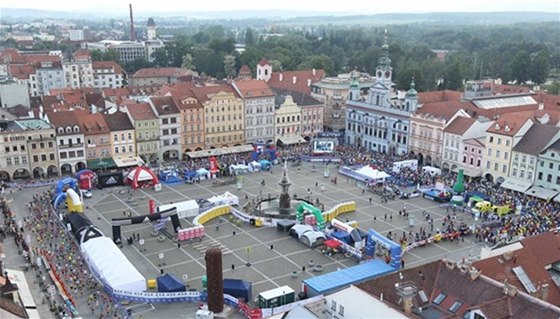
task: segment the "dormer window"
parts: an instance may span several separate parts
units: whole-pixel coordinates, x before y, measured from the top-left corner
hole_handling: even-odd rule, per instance
[[[59,132],[57,133],[64,133],[64,128],[60,127],[59,127],[57,131]]]
[[[505,125],[505,129],[504,127],[505,132],[509,132],[510,131],[510,127],[507,125]]]
[[[500,126],[497,122],[495,125],[495,129],[498,130],[500,129]]]
[[[74,131],[75,133],[79,132],[79,126],[75,125],[77,126],[74,126]]]
[[[70,127],[66,127],[66,133],[71,133],[72,132],[72,128]]]

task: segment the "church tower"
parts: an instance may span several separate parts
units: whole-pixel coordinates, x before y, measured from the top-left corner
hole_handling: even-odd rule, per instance
[[[272,75],[272,67],[269,63],[265,58],[262,58],[257,65],[257,70],[256,79],[259,80],[263,80],[267,83],[269,81]]]
[[[348,100],[354,101],[358,101],[360,98],[360,92],[359,83],[355,76],[354,71],[352,74],[352,79],[349,90]]]
[[[150,41],[156,40],[157,36],[157,35],[156,31],[157,27],[153,18],[149,18],[147,24],[146,28],[147,30],[147,40]]]
[[[414,77],[412,77],[412,80],[410,84],[410,89],[406,92],[405,99],[405,110],[412,113],[416,111],[418,106],[418,102],[417,91],[415,90],[415,86]]]

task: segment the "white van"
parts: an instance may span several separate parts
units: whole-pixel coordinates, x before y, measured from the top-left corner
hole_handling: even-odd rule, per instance
[[[432,176],[442,175],[440,174],[442,173],[441,169],[435,167],[429,166],[425,166],[422,169],[422,171],[423,173],[427,173]]]

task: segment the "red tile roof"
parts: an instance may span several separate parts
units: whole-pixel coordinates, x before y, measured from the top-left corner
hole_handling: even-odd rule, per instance
[[[127,97],[131,95],[129,88],[125,87],[123,88],[106,88],[102,89],[102,93],[104,97],[109,98],[123,97]]]
[[[193,71],[186,69],[182,68],[170,67],[165,68],[144,68],[137,71],[131,78],[139,78],[162,77],[170,77],[175,78],[183,76],[193,75]]]
[[[472,280],[468,267],[463,272],[453,261],[448,264],[454,266],[452,270],[444,261],[436,261],[420,266],[406,269],[376,278],[356,286],[377,298],[383,294],[383,301],[398,310],[403,311],[402,304],[402,297],[397,294],[395,283],[413,284],[419,291],[423,289],[428,299],[428,303],[424,304],[418,295],[414,297],[413,304],[425,307],[434,307],[443,314],[437,318],[463,318],[467,311],[471,309],[485,309],[484,313],[488,318],[513,319],[538,318],[558,318],[560,313],[559,308],[535,302],[525,295],[517,294],[512,296],[503,294],[503,286],[482,276]],[[454,314],[449,309],[455,300],[464,303]],[[440,305],[433,304],[434,299],[441,293],[446,295]],[[420,314],[414,312],[406,316],[413,318],[425,318]],[[489,316],[493,313],[497,316]],[[547,251],[543,248],[543,252]]]
[[[456,134],[457,135],[463,135],[472,125],[476,120],[474,118],[470,118],[458,116],[444,129],[444,133]]]
[[[134,121],[138,121],[151,120],[157,119],[156,115],[153,111],[151,107],[148,103],[127,103],[126,106],[127,109]]]
[[[36,68],[30,65],[10,65],[9,68],[10,73],[12,76],[17,78],[23,80],[29,79],[30,75],[36,73]]]
[[[232,86],[228,85],[217,85],[215,86],[208,86],[196,87],[192,88],[192,90],[200,102],[203,103],[211,99],[211,96],[221,92],[233,93],[236,98],[241,98],[233,88]]]
[[[416,112],[416,114],[429,114],[437,118],[442,118],[446,120],[446,121],[452,118],[459,110],[473,108],[472,103],[468,102],[463,102],[456,100],[448,100],[450,101],[436,102],[426,103],[421,106]]]
[[[441,90],[443,91],[420,92],[418,94],[418,103],[420,104],[436,102],[449,101],[458,101],[461,96],[464,92],[447,90]]]
[[[269,64],[267,59],[266,58],[262,58],[259,62],[258,64],[262,66]]]
[[[496,134],[508,136],[514,136],[529,119],[530,121],[535,113],[531,111],[526,112],[521,112],[507,113],[500,116],[485,132]]]
[[[512,94],[529,93],[530,89],[526,87],[513,85],[503,85],[495,84],[492,86],[493,94],[496,95],[500,94],[507,95]]]
[[[550,232],[535,236],[531,236],[526,238],[521,241],[523,248],[513,251],[510,261],[505,259],[503,255],[492,257],[478,261],[473,264],[477,269],[481,270],[482,274],[501,282],[507,279],[508,283],[518,287],[521,291],[525,291],[524,287],[516,276],[512,271],[513,267],[521,266],[537,289],[539,285],[548,284],[548,301],[556,306],[560,305],[560,289],[553,281],[546,268],[556,262],[560,261],[560,235]]]
[[[56,128],[62,127],[63,128],[69,127],[73,128],[76,125],[80,126],[80,130],[82,129],[79,121],[77,115],[79,114],[88,115],[87,111],[63,112],[47,111],[46,114],[49,122]],[[57,135],[64,135],[67,133],[58,133],[57,131]],[[68,133],[71,134],[76,134],[74,133]]]
[[[238,89],[241,96],[246,99],[248,98],[263,97],[271,97],[275,95],[269,85],[263,80],[242,80],[233,82]]]
[[[112,114],[103,114],[103,117],[109,128],[111,132],[117,131],[134,130],[134,127],[129,118],[127,114],[123,112],[118,111]]]
[[[91,51],[87,49],[79,49],[75,51],[73,55],[75,59],[87,59],[91,58]]]
[[[126,72],[117,62],[113,61],[93,61],[92,63],[92,67],[94,70],[98,70],[107,69],[112,70],[116,74],[126,74]]]
[[[11,65],[18,64],[25,64],[27,63],[20,53],[15,49],[9,48],[0,52],[0,62],[3,63],[8,63],[8,61]]]
[[[42,62],[53,62],[54,65],[61,65],[61,57],[57,55],[39,54],[27,54],[23,55],[23,57],[26,61],[27,63],[36,67],[40,67]]]
[[[268,82],[269,86],[275,89],[280,89],[299,92],[309,94],[311,93],[311,84],[319,81],[325,77],[325,71],[321,69],[317,70],[313,69],[314,70],[302,70],[279,72],[272,72],[270,80]],[[293,82],[295,77],[295,83]]]
[[[93,88],[90,88],[84,87],[82,88],[74,88],[76,89],[70,88],[56,88],[49,90],[50,95],[55,95],[74,94],[84,95],[87,94],[93,94],[94,92]]]
[[[86,135],[90,135],[109,134],[110,130],[102,114],[98,113],[92,114],[87,114],[79,113],[77,115],[82,131]]]
[[[151,100],[153,104],[157,111],[158,115],[176,114],[180,113],[180,108],[179,110],[178,104],[175,98],[171,96],[164,96],[162,97],[151,97]]]

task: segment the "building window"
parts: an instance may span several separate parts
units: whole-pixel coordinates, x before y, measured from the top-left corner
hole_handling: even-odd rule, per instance
[[[118,154],[119,152],[119,147],[117,146],[113,148],[115,149],[114,150],[115,154]]]
[[[552,170],[554,166],[555,165],[551,162],[550,164],[549,162],[549,169],[551,169]]]
[[[492,149],[490,148],[489,147],[487,155],[490,156],[492,155]]]
[[[446,297],[447,296],[443,293],[441,293],[434,299],[433,303],[437,305],[440,305]]]
[[[336,301],[332,300],[331,301],[331,310],[336,311],[337,307],[337,305]]]
[[[501,154],[500,150],[496,150],[496,158],[499,158]]]
[[[494,163],[494,171],[498,171],[499,167],[499,164],[498,163]]]
[[[504,159],[507,160],[508,160],[509,154],[508,152],[504,152]]]
[[[338,310],[339,315],[344,316],[344,306],[340,305],[339,306],[339,312]]]
[[[33,155],[33,162],[38,162],[39,160],[39,159],[38,155]]]
[[[502,167],[502,172],[505,173],[506,173],[507,169],[507,165],[504,164]]]
[[[491,136],[489,138],[489,143],[493,143],[494,138],[495,137]]]
[[[517,176],[517,169],[515,168],[513,168],[512,172],[512,176],[515,177]]]
[[[456,301],[451,305],[451,307],[449,309],[450,312],[455,313],[456,313],[463,304],[462,302]]]
[[[553,175],[549,174],[547,176],[547,182],[549,182],[549,184],[552,180],[552,176]]]
[[[510,141],[508,140],[504,141],[507,143],[505,143],[508,148],[510,145]]]
[[[497,144],[500,145],[501,145],[501,141],[502,142],[501,138],[498,138],[497,140]]]
[[[540,172],[538,174],[538,180],[542,180],[543,178],[543,174],[544,173]]]

